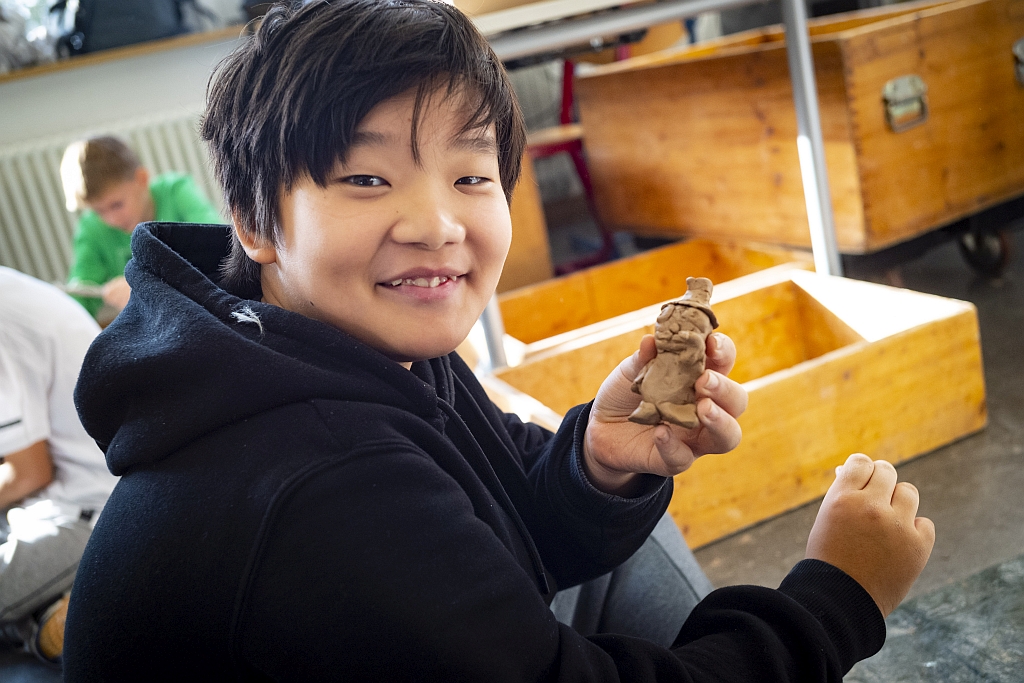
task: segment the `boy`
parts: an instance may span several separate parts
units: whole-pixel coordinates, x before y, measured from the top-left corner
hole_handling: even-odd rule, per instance
[[[83,211],[74,236],[74,259],[67,279],[70,285],[103,285],[103,298],[74,296],[96,318],[105,303],[114,314],[124,308],[131,292],[123,276],[124,268],[131,256],[130,235],[137,224],[148,221],[219,223],[223,221],[189,176],[178,173],[165,173],[152,178],[133,151],[116,137],[100,136],[74,142],[65,150],[60,170],[68,211]]]
[[[96,322],[73,300],[51,285],[5,267],[0,268],[0,500],[0,641],[28,646],[44,659],[53,660],[61,653],[63,613],[67,603],[62,594],[69,589],[91,529],[116,481],[106,468],[103,455],[81,425],[71,397],[86,350],[99,331]],[[40,626],[55,637],[39,640]]]
[[[697,606],[669,648],[623,635],[584,636],[556,621],[548,606],[554,592],[600,576],[631,556],[661,518],[671,494],[671,479],[700,455],[734,448],[747,394],[725,375],[736,356],[731,341],[719,334],[708,341],[709,370],[697,381],[699,428],[629,423],[640,398],[629,389],[638,370],[656,353],[650,337],[608,377],[594,402],[571,410],[555,435],[498,412],[454,350],[493,293],[511,237],[507,202],[517,179],[525,137],[521,116],[501,65],[469,21],[456,8],[427,0],[324,0],[273,7],[251,41],[229,57],[211,83],[204,123],[235,229],[158,224],[136,230],[128,276],[134,292],[130,305],[95,343],[78,388],[79,409],[121,479],[87,548],[69,608],[65,680],[178,680],[839,680],[854,662],[877,651],[884,637],[883,617],[906,593],[931,551],[931,522],[916,518],[916,489],[896,482],[893,467],[854,455],[840,471],[809,541],[808,554],[778,591],[744,586],[715,591]]]

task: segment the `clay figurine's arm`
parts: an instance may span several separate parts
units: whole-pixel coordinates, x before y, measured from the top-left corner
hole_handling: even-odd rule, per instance
[[[747,407],[747,395],[742,386],[724,376],[734,365],[736,354],[735,344],[726,336],[716,332],[706,340],[707,368],[696,383],[698,427],[690,430],[663,424],[651,426],[632,423],[627,419],[640,403],[640,397],[630,389],[637,374],[656,354],[654,339],[651,335],[644,337],[639,351],[619,364],[602,384],[590,415],[584,441],[584,466],[591,483],[607,493],[628,496],[639,486],[636,474],[647,473],[668,477],[686,470],[700,454],[729,452],[739,444],[741,431],[736,419]]]

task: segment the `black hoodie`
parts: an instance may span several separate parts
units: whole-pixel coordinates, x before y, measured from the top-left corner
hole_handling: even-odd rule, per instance
[[[229,242],[225,227],[146,223],[133,232],[129,305],[91,347],[75,394],[81,417],[120,480],[96,526],[77,575],[66,627],[65,681],[209,680],[525,681],[544,680],[839,680],[854,662],[877,651],[885,634],[881,617],[867,593],[841,571],[820,562],[801,562],[779,591],[747,586],[716,591],[695,610],[672,651],[623,636],[582,637],[555,621],[547,606],[555,590],[601,575],[638,549],[667,506],[672,482],[651,476],[643,494],[629,500],[594,490],[580,469],[579,449],[590,406],[572,409],[556,435],[497,411],[457,354],[413,364],[412,372],[327,324],[226,292],[213,283]]]

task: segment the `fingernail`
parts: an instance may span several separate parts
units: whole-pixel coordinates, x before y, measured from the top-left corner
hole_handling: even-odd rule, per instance
[[[707,373],[707,378],[705,382],[704,389],[707,391],[712,391],[718,387],[719,383],[719,379],[716,372],[711,371]]]
[[[725,336],[721,333],[716,332],[711,335],[714,340],[714,350],[716,354],[721,348],[722,344],[722,340]]]
[[[720,415],[720,409],[716,404],[712,402],[709,409],[707,410],[706,417],[711,420],[717,420]]]

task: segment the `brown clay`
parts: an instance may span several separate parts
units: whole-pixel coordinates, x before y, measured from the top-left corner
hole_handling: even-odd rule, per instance
[[[709,305],[713,286],[709,279],[688,277],[687,292],[681,299],[664,305],[656,321],[655,340],[658,354],[641,371],[634,381],[633,390],[642,395],[642,401],[628,419],[633,422],[650,426],[664,422],[687,428],[697,427],[695,382],[705,370],[706,338],[719,324]]]

